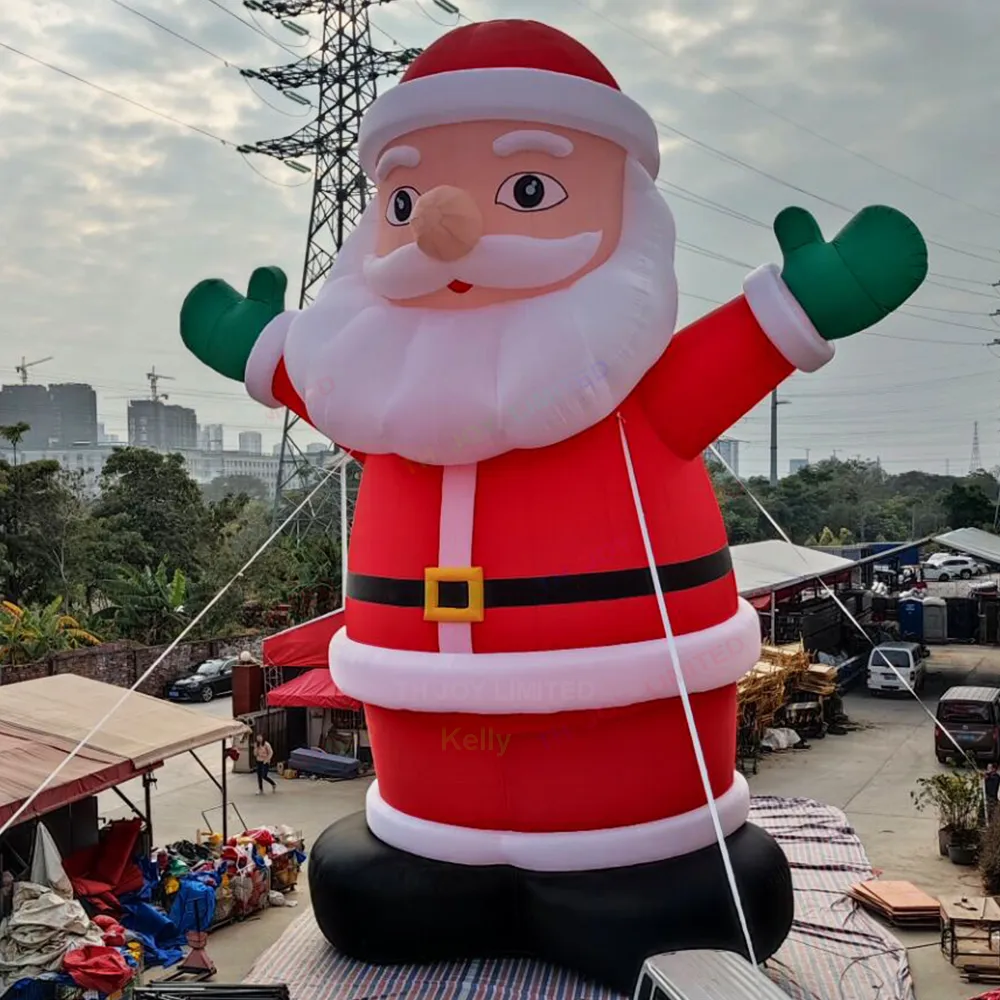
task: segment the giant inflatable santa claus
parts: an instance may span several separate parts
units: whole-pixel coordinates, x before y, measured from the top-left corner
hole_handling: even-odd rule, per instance
[[[274,267],[255,271],[246,298],[219,280],[200,283],[183,304],[181,332],[191,351],[266,406],[290,408],[364,463],[349,556],[346,628],[331,642],[330,667],[340,689],[365,703],[378,779],[369,789],[365,814],[336,823],[316,845],[310,864],[313,906],[328,938],[349,954],[378,963],[525,952],[566,964],[627,990],[644,956],[656,951],[691,946],[743,947],[669,650],[670,627],[704,753],[715,805],[760,959],[776,950],[791,923],[788,865],[774,841],[747,822],[750,800],[747,782],[735,772],[736,682],[759,658],[759,617],[737,594],[724,527],[701,456],[707,447],[793,371],[814,371],[833,359],[835,341],[872,325],[908,299],[926,275],[926,247],[915,225],[889,207],[866,208],[830,243],[804,209],[784,210],[774,226],[784,265],[764,265],[746,277],[740,296],[677,334],[674,219],[655,186],[661,158],[656,125],[589,50],[560,32],[536,22],[497,21],[457,28],[429,47],[367,113],[360,135],[360,160],[378,191],[315,302],[302,312],[284,310],[285,277]],[[666,623],[654,591],[653,567],[665,597]]]

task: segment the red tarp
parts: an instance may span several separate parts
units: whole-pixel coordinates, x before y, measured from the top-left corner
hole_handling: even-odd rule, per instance
[[[308,670],[294,679],[271,690],[267,696],[267,702],[270,707],[310,707],[349,711],[360,711],[362,707],[360,703],[342,693],[332,680],[327,667]]]
[[[344,611],[340,610],[266,638],[263,643],[262,656],[264,665],[283,667],[328,667],[328,648],[333,636],[344,624]]]

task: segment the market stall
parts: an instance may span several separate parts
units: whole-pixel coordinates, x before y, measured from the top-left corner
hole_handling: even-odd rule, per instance
[[[217,785],[223,802],[223,817],[228,815],[227,774],[231,740],[246,729],[240,722],[210,716],[133,692],[126,709],[102,723],[108,707],[121,697],[122,689],[75,675],[59,675],[0,687],[0,821],[16,821],[0,840],[3,922],[0,926],[0,987],[25,1000],[72,1000],[126,994],[149,966],[171,966],[183,956],[189,927],[154,897],[161,877],[149,853],[152,842],[151,774],[168,758],[190,752]],[[99,826],[96,794],[111,789],[129,806],[135,817]],[[233,838],[237,850],[253,857],[253,866],[265,870],[266,894],[271,891],[275,851],[245,848],[243,839]],[[221,767],[210,768],[195,751],[218,742]],[[121,786],[137,778],[142,783],[144,805],[133,803]],[[295,874],[281,876],[293,884],[300,864],[296,855],[278,866]],[[230,839],[224,817],[221,832],[207,834],[225,845]],[[62,769],[41,794],[31,797],[60,764]],[[85,738],[88,742],[73,758],[65,759]],[[280,831],[271,837],[285,851]]]
[[[343,625],[344,611],[337,611],[311,622],[284,631],[264,640],[262,652],[264,676],[273,671],[278,682],[267,686],[266,704],[269,711],[304,712],[305,746],[287,748],[289,760],[295,751],[306,750],[340,758],[358,760],[363,770],[372,763],[364,710],[361,703],[340,691],[329,673],[328,652],[331,638]]]

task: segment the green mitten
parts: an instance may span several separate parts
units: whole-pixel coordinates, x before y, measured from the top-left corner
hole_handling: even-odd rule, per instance
[[[877,323],[903,304],[923,282],[928,270],[927,246],[917,226],[900,212],[886,206],[870,206],[855,215],[830,243],[825,242],[813,216],[804,209],[793,207],[783,210],[775,220],[774,231],[784,257],[782,278],[821,336],[829,341],[852,335]]]
[[[187,347],[197,358],[217,372],[236,381],[243,381],[247,362],[258,338],[269,322],[283,311],[287,280],[283,271],[276,267],[257,268],[252,274],[245,297],[219,278],[202,281],[188,294],[181,309],[180,322],[181,337]]]

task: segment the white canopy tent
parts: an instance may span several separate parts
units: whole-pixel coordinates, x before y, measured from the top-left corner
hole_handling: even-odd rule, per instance
[[[810,548],[791,544],[781,540],[768,540],[731,547],[731,551],[738,592],[745,597],[759,596],[848,570],[856,564],[852,561]]]

